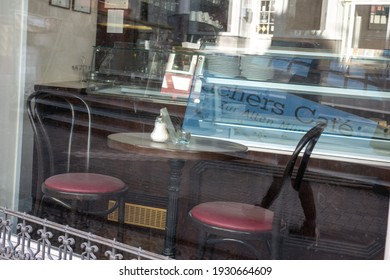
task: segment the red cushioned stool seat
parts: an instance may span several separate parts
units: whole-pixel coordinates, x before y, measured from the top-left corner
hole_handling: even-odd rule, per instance
[[[110,176],[100,174],[92,173],[66,173],[52,176],[45,180],[44,184],[47,189],[54,191],[74,193],[91,194],[101,194],[108,193],[117,192],[125,188],[125,183],[121,180],[117,178]]]
[[[247,231],[251,232],[264,231],[268,231],[272,230],[273,219],[274,213],[267,209],[252,205],[234,202],[219,201],[217,202],[208,202],[197,205],[191,211],[192,218],[210,226],[213,226],[238,231]]]

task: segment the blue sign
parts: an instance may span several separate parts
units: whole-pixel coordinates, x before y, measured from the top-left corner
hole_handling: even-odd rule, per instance
[[[319,122],[325,122],[327,125],[325,133],[339,136],[372,138],[378,126],[376,122],[353,114],[324,105],[309,99],[304,95],[298,95],[279,90],[238,86],[228,86],[203,83],[201,90],[198,94],[192,92],[187,108],[183,128],[195,134],[210,135],[232,138],[239,133],[252,128],[267,128],[271,130],[294,131],[306,131]]]

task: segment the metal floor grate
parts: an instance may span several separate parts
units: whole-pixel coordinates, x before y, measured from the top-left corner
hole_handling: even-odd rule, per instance
[[[166,209],[152,207],[141,205],[129,203],[125,203],[125,218],[124,220],[125,224],[128,224],[157,229],[165,230],[166,222]],[[112,213],[108,215],[107,219],[110,221],[118,221],[118,209]],[[112,207],[115,202],[110,200],[108,207]]]

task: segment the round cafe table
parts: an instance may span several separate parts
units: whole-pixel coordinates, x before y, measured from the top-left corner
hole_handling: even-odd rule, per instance
[[[168,190],[168,203],[167,208],[166,231],[164,245],[163,254],[170,257],[175,257],[176,241],[176,231],[179,193],[182,170],[186,160],[229,160],[237,158],[248,150],[246,146],[236,143],[224,140],[202,137],[192,136],[188,144],[175,144],[169,141],[163,143],[153,142],[150,138],[150,133],[116,133],[108,136],[108,147],[122,151],[157,157],[166,158],[170,168]]]

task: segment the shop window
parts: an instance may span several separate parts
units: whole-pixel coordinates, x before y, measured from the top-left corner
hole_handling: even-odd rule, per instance
[[[370,12],[370,14],[369,29],[374,30],[386,30],[387,26],[388,19],[389,13],[389,6],[371,5]]]
[[[275,0],[266,0],[264,1],[260,1],[259,4],[259,9],[260,13],[259,14],[260,16],[259,23],[256,28],[257,33],[259,34],[263,34],[267,35],[272,34],[274,33],[275,13]]]

